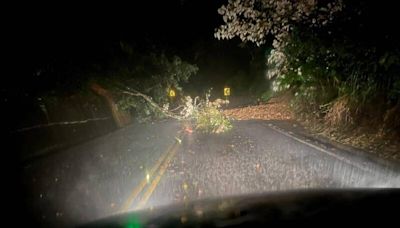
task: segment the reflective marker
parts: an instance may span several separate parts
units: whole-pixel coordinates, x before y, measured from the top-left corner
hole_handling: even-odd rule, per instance
[[[224,90],[224,96],[230,96],[230,88],[229,87],[225,87]]]
[[[171,97],[175,97],[176,95],[175,91],[172,89],[170,89],[169,92],[169,96]]]

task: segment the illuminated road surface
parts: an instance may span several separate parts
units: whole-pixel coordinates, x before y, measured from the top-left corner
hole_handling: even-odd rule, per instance
[[[400,177],[397,164],[389,163],[367,157],[356,151],[347,151],[328,143],[321,143],[302,134],[302,130],[287,122],[247,121],[234,122],[234,130],[226,134],[216,136],[204,135],[184,130],[178,122],[169,121],[161,123],[131,126],[95,140],[32,162],[24,167],[23,176],[25,206],[36,221],[41,225],[56,226],[75,225],[113,214],[144,208],[149,208],[207,198],[285,190],[311,188],[378,187],[400,187]]]

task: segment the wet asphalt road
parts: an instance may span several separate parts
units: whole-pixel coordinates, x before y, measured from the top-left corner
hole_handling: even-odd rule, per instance
[[[182,125],[173,121],[167,121],[162,123],[134,125],[69,149],[36,160],[24,165],[22,174],[23,198],[29,213],[38,224],[44,226],[69,226],[83,223],[114,214],[142,208],[148,208],[187,202],[199,199],[296,189],[315,188],[378,187],[400,187],[399,164],[379,160],[367,156],[362,153],[310,138],[298,127],[289,122],[267,121],[243,121],[235,122],[232,132],[220,135],[206,135],[194,132],[185,131]]]

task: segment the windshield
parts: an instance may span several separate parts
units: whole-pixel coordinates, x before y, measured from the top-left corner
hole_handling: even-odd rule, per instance
[[[399,21],[397,9],[391,2],[333,0],[297,1],[244,0],[212,1],[169,0],[165,1],[140,1],[127,5],[49,7],[29,6],[14,15],[22,14],[12,32],[16,36],[12,43],[13,53],[9,58],[17,60],[11,74],[4,76],[1,93],[3,127],[10,150],[2,151],[13,165],[8,171],[19,174],[12,181],[11,198],[18,199],[28,223],[52,227],[71,226],[122,213],[190,203],[199,200],[284,192],[298,190],[372,188],[400,188],[400,47],[398,34],[392,23]]]

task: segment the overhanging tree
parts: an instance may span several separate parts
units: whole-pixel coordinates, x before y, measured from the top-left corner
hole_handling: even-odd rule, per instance
[[[390,24],[397,19],[394,15],[398,15],[394,4],[371,1],[312,0],[283,0],[279,1],[269,0],[231,0],[219,9],[225,23],[216,30],[214,35],[218,39],[231,39],[238,36],[243,42],[252,42],[260,46],[271,38],[273,48],[267,58],[267,78],[274,79],[273,90],[282,90],[295,87],[299,99],[308,105],[312,104],[314,109],[308,108],[304,110],[318,113],[322,111],[329,112],[333,104],[346,98],[344,103],[357,113],[363,113],[368,105],[379,104],[381,108],[376,108],[380,113],[375,115],[381,122],[383,114],[388,109],[398,110],[400,106],[399,91],[400,80],[398,73],[400,69],[398,38]],[[392,112],[387,112],[386,117]]]
[[[125,54],[120,58],[115,60],[113,64],[100,75],[94,75],[96,83],[102,85],[103,89],[110,91],[111,96],[104,96],[112,110],[117,109],[121,112],[128,112],[141,121],[159,117],[168,117],[179,118],[179,116],[174,114],[170,109],[178,107],[171,107],[171,101],[168,96],[168,90],[173,89],[180,94],[182,93],[182,83],[186,83],[192,75],[195,75],[198,70],[197,66],[184,61],[179,56],[168,56],[161,52],[152,52],[144,54],[135,51],[128,45],[120,43]],[[114,115],[115,118],[118,123],[118,115]]]

